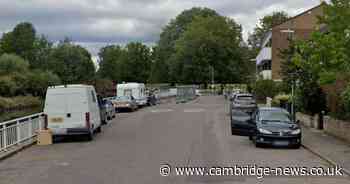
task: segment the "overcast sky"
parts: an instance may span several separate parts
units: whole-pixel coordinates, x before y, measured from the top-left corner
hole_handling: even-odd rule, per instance
[[[158,39],[162,28],[173,18],[184,10],[194,7],[207,7],[215,10],[221,14],[232,18],[242,25],[244,30],[243,34],[245,39],[258,22],[259,18],[274,11],[284,10],[291,15],[295,15],[307,9],[319,4],[321,0],[0,0],[0,34],[7,31],[12,30],[14,26],[20,22],[27,21],[32,22],[35,26],[39,34],[44,34],[54,41],[61,40],[66,36],[86,47],[95,55],[100,47],[110,43],[124,44],[131,41],[140,41],[149,44],[155,43]]]

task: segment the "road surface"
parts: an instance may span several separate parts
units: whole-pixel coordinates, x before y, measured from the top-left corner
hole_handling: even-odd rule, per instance
[[[226,176],[177,176],[173,173],[166,177],[160,175],[160,165],[167,164],[174,166],[205,166],[210,167],[254,164],[272,167],[302,166],[310,168],[318,166],[329,167],[327,163],[303,148],[297,150],[291,149],[255,148],[248,138],[244,137],[231,136],[227,102],[221,97],[203,97],[186,104],[163,104],[158,106],[145,108],[133,113],[120,113],[114,121],[103,128],[103,133],[97,135],[92,143],[76,140],[62,141],[51,146],[40,147],[33,146],[5,160],[0,163],[0,184],[117,184],[178,184],[217,183],[221,184],[238,183],[311,183],[319,184],[350,183],[348,177],[266,177],[260,180],[253,176],[248,177]]]

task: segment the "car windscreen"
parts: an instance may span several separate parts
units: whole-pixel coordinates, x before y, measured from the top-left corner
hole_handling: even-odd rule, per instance
[[[260,120],[266,122],[283,122],[290,123],[292,122],[291,119],[290,115],[286,112],[280,111],[267,110],[263,111],[260,111],[259,117],[260,115]]]

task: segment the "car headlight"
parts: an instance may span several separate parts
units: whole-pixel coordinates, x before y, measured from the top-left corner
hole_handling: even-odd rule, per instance
[[[260,128],[258,129],[260,133],[265,134],[272,134],[272,132],[271,131]]]
[[[291,133],[291,134],[296,135],[301,133],[301,129],[295,129],[297,130],[293,130]]]

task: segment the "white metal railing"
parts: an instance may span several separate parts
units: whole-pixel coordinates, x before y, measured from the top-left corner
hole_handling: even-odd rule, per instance
[[[44,120],[45,122],[45,116],[44,118],[43,113],[37,113],[39,114],[35,114],[28,116],[0,123],[0,153],[3,152],[7,151],[9,149],[14,146],[20,145],[22,143],[31,139],[34,140],[36,137],[38,129],[39,130],[43,129],[45,125]]]

